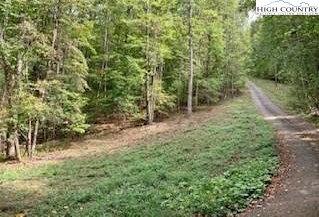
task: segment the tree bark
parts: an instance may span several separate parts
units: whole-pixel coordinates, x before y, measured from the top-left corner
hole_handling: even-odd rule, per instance
[[[104,61],[103,65],[104,79],[104,94],[106,98],[107,92],[107,78],[106,73],[108,69],[108,61],[109,45],[108,40],[109,34],[108,28],[107,24],[105,28],[104,43],[104,56],[103,61]],[[109,16],[107,15],[106,15],[107,17]],[[108,18],[107,21],[108,23]]]
[[[11,112],[10,110],[12,109],[13,105],[12,101],[14,85],[13,79],[13,72],[7,68],[6,69],[4,72],[5,74],[5,81],[6,97],[5,101],[7,109],[8,107],[9,112]],[[14,160],[15,158],[15,149],[13,136],[14,128],[12,121],[8,121],[7,125],[6,138],[6,159],[9,160]],[[9,116],[13,116],[12,114]]]
[[[29,118],[28,129],[28,134],[27,138],[28,138],[26,149],[26,151],[28,155],[28,157],[31,157],[31,153],[32,141],[32,122],[31,118]]]
[[[196,83],[195,96],[195,112],[197,109],[198,105],[199,91],[199,84],[197,79]]]
[[[5,151],[6,149],[5,153],[6,157],[5,155],[6,160],[14,160],[15,158],[15,148],[12,141],[11,142],[9,138],[5,139],[7,140],[5,144],[6,146]]]
[[[18,130],[16,125],[16,128],[14,132],[14,141],[13,139],[15,151],[15,156],[17,161],[21,162],[20,146],[19,139],[19,135]]]
[[[59,29],[60,21],[60,16],[61,10],[60,6],[61,2],[59,1],[58,1],[56,6],[53,9],[53,23],[54,27],[52,35],[52,48],[55,52],[56,62],[56,69],[55,67],[56,74],[60,74],[61,69],[61,65],[62,57],[61,59],[60,40],[60,33]]]
[[[33,158],[36,148],[37,143],[37,139],[39,126],[39,119],[37,118],[34,129],[33,138],[31,150],[31,153],[30,158]]]
[[[154,111],[153,102],[154,92],[153,88],[154,80],[154,68],[153,64],[151,60],[150,41],[150,24],[149,20],[150,8],[149,0],[147,1],[146,10],[147,17],[146,28],[146,51],[147,71],[145,76],[146,96],[147,118],[147,122],[148,124],[152,124],[154,120]]]
[[[192,25],[193,7],[193,0],[189,0],[189,41],[189,65],[188,92],[188,97],[187,108],[189,116],[191,113],[192,115],[192,109],[193,91],[193,78],[194,74],[193,57],[193,34]]]
[[[2,45],[4,44],[5,36],[5,28],[7,24],[8,20],[8,12],[6,11],[3,13],[5,14],[3,19],[3,23],[0,24],[0,49],[3,49]],[[7,90],[6,85],[4,85],[3,92],[1,99],[1,104],[0,106],[3,107],[6,102],[7,94]],[[9,64],[7,63],[6,58],[3,54],[1,57],[2,64],[5,72],[5,74],[9,67]]]

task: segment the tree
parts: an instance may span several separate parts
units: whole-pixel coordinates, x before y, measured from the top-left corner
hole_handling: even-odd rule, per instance
[[[188,114],[191,114],[192,112],[193,91],[193,78],[194,74],[193,57],[193,33],[192,26],[193,8],[193,1],[191,0],[189,0],[189,9],[188,26],[189,30],[188,34],[189,40],[189,65],[188,92],[188,102],[187,104]]]
[[[68,2],[54,1],[46,3],[36,2],[29,3],[24,1],[6,1],[1,6],[1,10],[6,16],[1,32],[1,67],[5,75],[5,84],[2,98],[3,122],[3,132],[6,136],[6,157],[21,160],[20,143],[26,142],[26,153],[32,158],[37,142],[39,129],[44,130],[53,125],[74,132],[83,132],[86,126],[84,117],[81,112],[84,101],[81,95],[86,86],[85,78],[87,70],[86,60],[83,54],[76,46],[76,42],[73,36],[75,23],[71,18],[73,14],[68,14],[70,7],[74,9],[73,13],[79,13],[78,8],[82,3],[78,1],[78,5]],[[46,24],[36,19],[34,13],[39,15],[48,16],[47,11],[52,11],[52,22],[48,19]],[[67,21],[69,25],[61,26],[61,19]]]
[[[1,115],[0,128],[6,144],[8,158],[20,159],[20,147],[24,146],[26,155],[33,157],[37,144],[57,138],[69,136],[86,132],[89,123],[107,122],[115,120],[124,123],[137,121],[150,124],[174,111],[181,111],[185,108],[190,115],[197,106],[207,104],[211,105],[234,94],[241,87],[243,72],[245,33],[243,14],[239,11],[240,3],[236,0],[230,0],[226,2],[219,0],[210,1],[204,0],[193,1],[165,0],[122,0],[93,1],[81,0],[53,0],[43,1],[5,0],[0,3],[0,59]]]
[[[319,109],[318,86],[318,58],[319,50],[317,45],[319,44],[318,36],[319,32],[318,17],[314,16],[287,16],[283,17],[265,17],[257,21],[252,27],[253,49],[250,65],[251,65],[251,74],[260,77],[265,78],[292,85],[294,87],[291,92],[292,96],[291,105],[300,111],[308,113],[317,113]]]

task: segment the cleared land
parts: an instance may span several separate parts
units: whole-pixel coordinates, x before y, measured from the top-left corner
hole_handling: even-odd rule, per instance
[[[147,216],[187,216],[198,213],[205,214],[214,214],[221,216],[241,210],[253,200],[261,196],[276,170],[278,161],[275,149],[275,133],[268,123],[259,115],[249,96],[245,94],[244,96],[219,106],[214,109],[210,118],[178,131],[174,131],[172,135],[166,134],[155,139],[120,151],[99,156],[82,157],[62,161],[54,164],[40,165],[36,167],[2,168],[0,179],[0,216],[21,213],[30,216]]]

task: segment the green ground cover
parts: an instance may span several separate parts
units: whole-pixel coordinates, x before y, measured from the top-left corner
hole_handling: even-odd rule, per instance
[[[11,212],[20,213],[26,213],[30,216],[72,216],[76,217],[129,216],[189,216],[200,213],[215,216],[225,216],[229,213],[241,211],[252,200],[260,197],[276,170],[278,162],[275,149],[275,132],[269,125],[258,113],[253,103],[246,95],[233,101],[220,112],[217,112],[211,120],[200,127],[194,128],[189,128],[173,138],[154,142],[154,144],[145,144],[113,154],[99,157],[68,160],[61,164],[43,166],[36,168],[9,169],[0,171],[0,194],[5,195],[20,195],[22,201],[33,201],[28,204],[16,201],[16,205]],[[28,191],[28,183],[37,183],[44,193],[40,195],[35,195]],[[24,183],[24,189],[18,188],[8,193],[6,188],[11,182],[13,186],[18,183]]]

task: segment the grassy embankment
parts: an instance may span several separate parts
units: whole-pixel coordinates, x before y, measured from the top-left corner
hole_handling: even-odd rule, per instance
[[[6,212],[15,213],[25,212],[30,216],[74,216],[78,217],[126,216],[190,216],[197,213],[224,216],[228,213],[238,211],[245,207],[250,201],[261,196],[272,175],[276,170],[278,160],[275,151],[275,132],[259,115],[253,103],[246,95],[218,107],[219,111],[206,123],[202,127],[188,129],[171,139],[164,141],[154,141],[154,144],[141,144],[140,146],[109,155],[96,158],[87,158],[68,160],[61,164],[43,166],[34,168],[7,169],[0,172],[0,193],[4,199],[0,199],[0,205],[6,197],[10,199]]]
[[[291,103],[289,102],[290,96],[290,87],[287,85],[282,84],[278,83],[277,86],[274,81],[262,79],[255,78],[251,78],[249,79],[253,82],[264,91],[267,96],[276,104],[288,111],[292,112],[293,108],[289,105]]]
[[[319,127],[319,121],[318,117],[316,117],[306,114],[306,115],[301,113],[300,110],[296,109],[292,106],[291,97],[290,86],[282,84],[278,84],[276,85],[274,81],[267,80],[255,78],[250,78],[250,80],[254,82],[257,86],[261,88],[272,101],[281,107],[288,112],[292,114],[298,114],[305,118],[307,120],[311,122]]]

